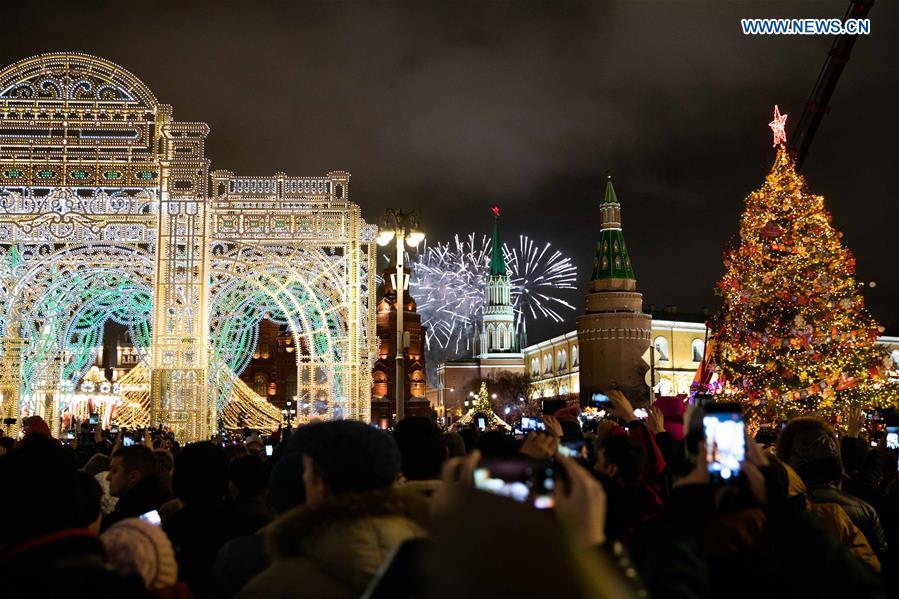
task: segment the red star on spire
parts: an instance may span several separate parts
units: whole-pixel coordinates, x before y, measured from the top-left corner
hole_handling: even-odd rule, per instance
[[[778,106],[775,104],[774,111],[774,120],[768,124],[773,133],[773,146],[776,146],[780,143],[786,142],[785,123],[788,115],[786,114],[781,115]]]
[[[492,209],[493,214],[497,217],[500,215],[500,209],[498,206],[494,206]]]

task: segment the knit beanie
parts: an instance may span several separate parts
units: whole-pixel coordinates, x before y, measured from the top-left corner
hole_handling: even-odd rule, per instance
[[[178,570],[173,548],[169,539],[161,528],[136,518],[127,518],[116,523],[99,536],[106,549],[109,564],[116,569],[125,572],[136,572],[141,576],[149,590],[159,590],[176,584]]]

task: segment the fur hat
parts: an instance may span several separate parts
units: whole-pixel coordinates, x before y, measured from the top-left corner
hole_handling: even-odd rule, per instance
[[[169,539],[161,528],[136,518],[127,518],[116,523],[99,536],[106,549],[109,564],[118,570],[125,572],[136,572],[141,576],[149,590],[162,589],[176,584],[178,570],[173,548]]]

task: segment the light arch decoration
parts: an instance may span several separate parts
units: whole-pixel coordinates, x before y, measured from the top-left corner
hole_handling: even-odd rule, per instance
[[[66,394],[84,378],[94,358],[104,323],[111,319],[127,327],[140,361],[122,384],[130,425],[163,422],[184,440],[207,438],[222,420],[233,425],[241,417],[260,426],[276,426],[281,414],[238,378],[253,350],[259,319],[268,316],[290,328],[297,351],[297,398],[308,407],[297,418],[368,418],[371,360],[376,342],[373,313],[375,228],[364,221],[358,206],[349,200],[349,173],[335,171],[319,177],[238,177],[227,171],[210,172],[204,148],[207,125],[174,120],[171,107],[161,103],[137,77],[112,62],[86,54],[53,52],[27,59],[0,70],[0,411],[6,419],[40,413],[56,424],[66,407]]]

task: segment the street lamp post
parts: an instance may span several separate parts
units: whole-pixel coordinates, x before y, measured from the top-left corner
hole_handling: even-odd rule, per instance
[[[425,237],[418,227],[418,218],[414,212],[406,213],[388,208],[382,217],[377,242],[380,246],[385,246],[395,239],[395,249],[396,279],[394,285],[396,293],[396,315],[397,329],[395,377],[396,422],[401,421],[405,415],[405,410],[404,337],[403,318],[405,309],[403,295],[407,280],[404,271],[404,241],[411,247],[418,246]]]

